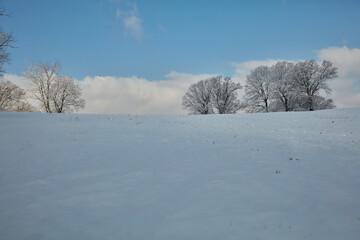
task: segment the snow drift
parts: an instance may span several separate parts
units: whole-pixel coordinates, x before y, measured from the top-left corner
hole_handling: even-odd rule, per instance
[[[1,239],[166,239],[240,239],[359,239],[360,230],[360,109],[342,109],[311,112],[194,116],[81,115],[27,113],[0,113],[0,233]]]

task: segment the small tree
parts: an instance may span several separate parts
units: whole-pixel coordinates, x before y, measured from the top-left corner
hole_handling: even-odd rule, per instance
[[[311,111],[315,110],[316,103],[315,102],[315,97],[318,96],[320,90],[324,90],[327,94],[328,93],[332,92],[327,83],[327,80],[337,77],[337,68],[333,66],[331,62],[327,61],[323,61],[320,66],[315,60],[309,60],[305,61],[299,62],[293,67],[292,76],[296,87],[299,91],[299,93],[306,96],[306,106],[307,110]]]
[[[271,75],[270,68],[266,66],[260,66],[255,69],[247,76],[245,90],[245,104],[247,112],[269,112],[270,108],[270,100],[272,92],[272,80]]]
[[[206,79],[208,80],[202,80],[198,82],[191,85],[186,93],[183,97],[182,102],[183,108],[189,110],[191,114],[212,114],[213,112],[212,108],[211,103],[212,88],[210,79]]]
[[[28,70],[25,74],[25,77],[29,80],[30,89],[35,99],[40,102],[44,111],[50,113],[59,113],[76,111],[80,109],[85,107],[85,99],[80,99],[81,95],[81,90],[79,85],[70,77],[65,77],[60,75],[59,72],[61,69],[60,63],[56,61],[52,66],[50,63],[42,64],[33,64],[29,65]]]
[[[26,93],[25,91],[9,81],[3,82],[2,80],[0,83],[0,111],[8,111],[25,112],[29,112],[34,111],[34,108],[27,102],[25,97]]]
[[[223,77],[219,76],[211,79],[212,85],[212,99],[213,107],[216,112],[220,114],[231,114],[235,113],[242,107],[239,100],[237,98],[237,90],[242,89],[240,83],[236,83],[232,82],[230,77],[221,78]]]

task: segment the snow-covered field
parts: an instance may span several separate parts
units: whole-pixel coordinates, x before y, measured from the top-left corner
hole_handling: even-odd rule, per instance
[[[70,115],[30,113],[0,113],[0,240],[17,239],[87,239],[167,239],[255,239],[335,239],[360,240],[360,109],[340,109],[312,112],[194,116]]]

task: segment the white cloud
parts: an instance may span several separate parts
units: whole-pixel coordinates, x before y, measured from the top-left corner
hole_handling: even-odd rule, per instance
[[[80,82],[83,90],[83,96],[87,101],[84,113],[100,113],[123,114],[183,114],[187,113],[182,108],[182,97],[185,93],[190,85],[200,80],[211,77],[213,75],[194,75],[176,72],[172,72],[165,76],[170,80],[150,81],[142,78],[134,77],[129,78],[105,76],[87,77]]]
[[[325,49],[321,49],[318,53],[318,57],[322,60],[328,60],[334,63],[334,64],[338,69],[338,74],[339,76],[335,79],[328,82],[333,91],[331,97],[334,101],[338,108],[343,108],[360,107],[360,49],[358,48],[349,49],[349,48],[345,46],[340,48],[338,47],[333,47]]]
[[[334,63],[334,65],[338,67],[339,77],[344,77],[353,74],[359,76],[360,74],[360,49],[358,48],[349,49],[347,46],[345,46],[340,48],[338,47],[332,47],[325,49],[321,49],[318,53],[318,57],[323,60],[328,60]]]
[[[9,81],[24,89],[26,88],[26,81],[24,77],[13,74],[4,74],[4,76],[0,78],[1,81]]]
[[[130,33],[130,34],[138,40],[140,40],[144,37],[144,33],[142,21],[136,4],[128,4],[131,8],[131,10],[127,11],[123,11],[118,8],[117,7],[116,14],[116,19],[121,19],[126,30],[126,34]]]

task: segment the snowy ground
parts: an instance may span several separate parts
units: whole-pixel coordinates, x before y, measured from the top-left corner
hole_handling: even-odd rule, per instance
[[[131,239],[206,239],[255,239],[327,239],[359,239],[360,233],[360,108],[310,112],[197,116],[129,116],[95,115],[69,115],[29,113],[0,113],[0,239],[59,239]]]

